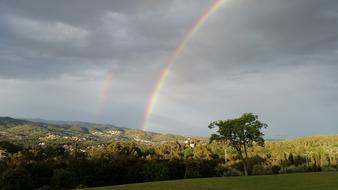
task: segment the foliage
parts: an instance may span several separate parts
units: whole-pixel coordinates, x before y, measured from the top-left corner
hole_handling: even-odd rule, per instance
[[[272,169],[266,166],[262,165],[254,165],[252,169],[252,175],[266,175],[271,174],[273,173]]]
[[[162,162],[150,161],[143,165],[143,172],[142,172],[145,181],[152,181],[167,180],[169,177],[169,171],[166,162]]]
[[[238,155],[242,161],[245,175],[249,175],[247,169],[248,165],[247,161],[248,157],[247,151],[249,147],[251,147],[255,144],[262,146],[264,145],[263,133],[261,131],[262,129],[267,127],[267,124],[263,123],[258,120],[258,116],[254,115],[251,113],[246,113],[241,116],[237,118],[233,119],[215,121],[209,124],[210,129],[218,127],[217,134],[212,134],[210,138],[211,143],[213,140],[220,141],[224,141],[228,143],[232,147],[236,150]]]
[[[76,182],[75,178],[76,178],[75,174],[69,171],[62,169],[58,169],[54,170],[54,173],[52,177],[52,184],[55,189],[67,189],[72,187],[76,184],[73,183]]]
[[[0,186],[2,190],[20,190],[24,189],[28,190],[32,189],[32,181],[31,177],[29,173],[25,168],[19,167],[17,168],[8,170],[2,174]]]
[[[187,178],[243,175],[243,165],[241,159],[236,150],[228,144],[218,141],[208,142],[191,138],[186,141],[172,141],[157,143],[145,143],[137,141],[118,141],[110,143],[91,144],[92,141],[71,141],[67,142],[48,140],[44,146],[39,145],[40,141],[20,142],[1,139],[0,145],[0,150],[5,156],[0,158],[0,187],[15,187],[23,184],[26,189],[62,189],[88,186],[89,187],[103,186],[159,180],[170,180]],[[266,140],[264,148],[254,141],[247,150],[248,157],[246,158],[248,173],[254,175],[305,172],[336,171],[338,158],[338,135],[319,136],[285,140]],[[5,129],[9,129],[14,126],[7,121]],[[4,147],[19,147],[13,149]],[[143,138],[149,138],[146,134]]]
[[[195,178],[200,177],[200,164],[196,161],[187,160],[186,163],[186,168],[184,177],[187,178]]]

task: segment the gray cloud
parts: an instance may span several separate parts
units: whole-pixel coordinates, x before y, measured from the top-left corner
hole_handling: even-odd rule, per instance
[[[47,1],[43,0],[23,1],[12,1],[6,0],[0,2],[0,95],[0,114],[22,117],[43,117],[49,119],[61,119],[95,121],[133,127],[141,127],[148,99],[164,64],[179,42],[212,2],[191,0],[182,2],[177,0],[169,1],[143,0],[119,1]],[[290,137],[302,135],[337,132],[335,114],[338,110],[338,78],[336,74],[338,67],[338,3],[333,0],[288,0],[284,1],[270,0],[227,0],[193,36],[174,64],[163,87],[150,120],[150,130],[198,135],[206,135],[210,133],[206,126],[212,120],[232,117],[244,112],[255,112],[272,126],[266,133],[271,137]],[[111,84],[106,82],[109,72],[112,79]]]
[[[189,0],[183,7],[176,1],[160,3],[152,0],[143,2],[135,1],[103,1],[95,4],[91,1],[73,2],[57,2],[35,1],[30,2],[18,1],[2,1],[0,8],[1,12],[0,33],[3,37],[1,41],[1,52],[7,56],[1,62],[9,62],[24,66],[26,64],[17,59],[26,59],[26,54],[37,55],[35,60],[31,60],[31,66],[38,68],[33,70],[52,70],[57,76],[64,73],[59,70],[69,71],[68,64],[80,64],[79,69],[86,68],[79,63],[85,62],[104,67],[110,67],[111,63],[119,62],[120,65],[132,65],[141,67],[145,61],[150,65],[149,60],[143,60],[146,55],[155,51],[157,55],[166,57],[189,27],[194,20],[201,14],[208,2],[199,5]],[[43,67],[37,66],[41,55],[51,60]],[[25,71],[17,70],[18,75],[27,76]],[[3,75],[10,76],[5,73],[5,69],[1,69]],[[39,72],[33,74],[39,77]],[[55,65],[49,69],[48,65]],[[177,28],[172,31],[172,27]],[[7,60],[9,55],[11,60]],[[160,65],[163,63],[155,63]]]

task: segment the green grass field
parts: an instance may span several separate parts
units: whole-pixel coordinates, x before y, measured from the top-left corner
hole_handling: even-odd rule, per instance
[[[123,185],[107,187],[94,188],[90,188],[87,190],[338,190],[338,172],[323,172],[319,173],[304,173],[292,174],[276,175],[260,176],[238,177],[209,178],[194,179],[170,181],[155,182],[135,184]]]

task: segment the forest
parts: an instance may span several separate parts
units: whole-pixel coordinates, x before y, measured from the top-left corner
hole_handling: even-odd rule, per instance
[[[243,167],[236,151],[230,146],[221,142],[208,143],[201,141],[181,142],[177,141],[148,145],[137,142],[114,142],[109,144],[92,147],[87,151],[83,151],[74,143],[72,150],[60,145],[32,146],[17,145],[7,141],[0,141],[0,161],[1,189],[68,189],[123,184],[141,182],[219,176],[234,176],[243,175]],[[338,158],[338,135],[332,136],[318,136],[276,141],[266,141],[264,146],[254,146],[248,149],[248,175],[258,175],[303,172],[336,171]]]

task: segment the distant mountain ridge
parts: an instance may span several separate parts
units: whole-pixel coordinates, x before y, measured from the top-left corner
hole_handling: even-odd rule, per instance
[[[82,127],[89,128],[104,128],[108,127],[115,128],[119,128],[126,129],[126,127],[122,127],[110,124],[102,124],[89,122],[77,121],[63,121],[51,120],[47,120],[38,118],[36,119],[28,118],[24,119],[25,118],[21,119],[24,120],[39,123],[47,123],[57,125],[69,125]]]
[[[177,141],[182,142],[192,138],[179,135],[169,134],[164,134],[123,127],[119,127],[109,124],[99,124],[86,122],[72,121],[52,121],[40,119],[17,119],[9,117],[0,117],[0,139],[5,140],[29,143],[30,144],[43,144],[47,143],[64,144],[77,142],[87,144],[91,144],[110,143],[114,141],[130,141],[148,144],[160,143],[172,141]],[[208,140],[205,138],[194,138],[197,140]]]
[[[24,124],[28,122],[30,122],[25,120],[20,119],[16,119],[9,117],[0,117],[0,126],[7,127],[9,127],[17,125]]]

